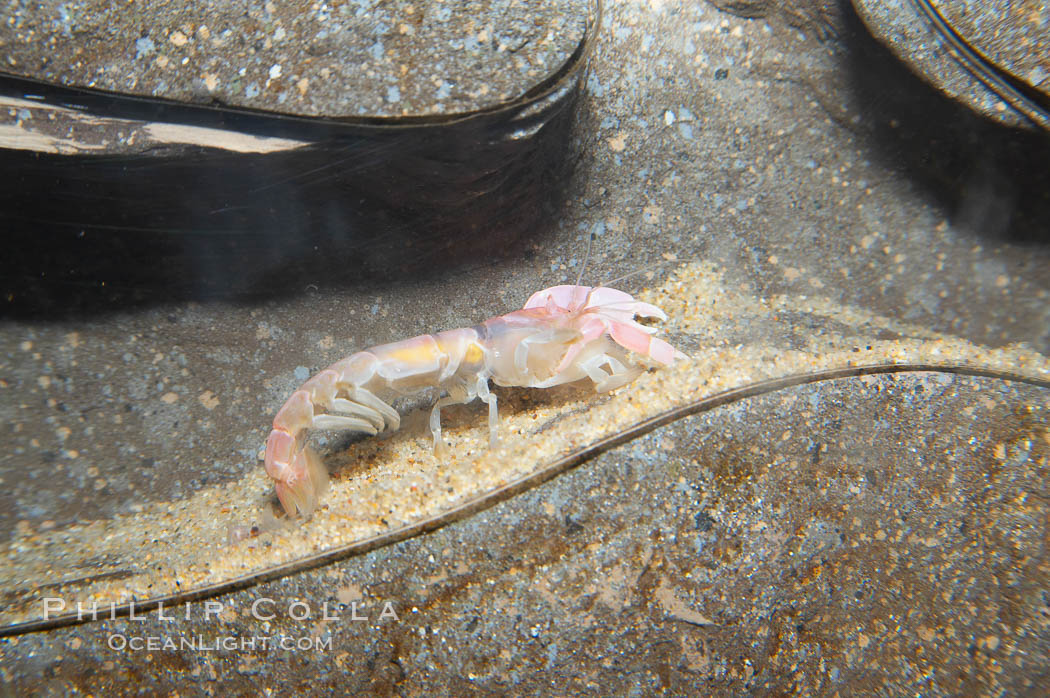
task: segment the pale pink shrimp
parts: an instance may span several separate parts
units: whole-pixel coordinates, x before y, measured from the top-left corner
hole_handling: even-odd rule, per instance
[[[656,307],[612,288],[560,285],[535,293],[520,310],[489,319],[472,328],[461,328],[374,347],[342,359],[305,382],[278,411],[265,450],[265,470],[275,480],[278,497],[289,516],[312,511],[327,481],[327,473],[317,454],[305,444],[309,429],[347,430],[371,434],[399,428],[400,415],[388,402],[394,397],[436,388],[448,393],[434,404],[429,421],[436,451],[442,447],[440,408],[480,399],[488,404],[490,441],[496,444],[498,423],[496,396],[489,391],[489,379],[501,386],[545,388],[589,378],[598,392],[615,389],[633,381],[649,365],[667,366],[685,355],[653,335],[657,330],[635,322],[635,316],[666,319],[666,315]]]

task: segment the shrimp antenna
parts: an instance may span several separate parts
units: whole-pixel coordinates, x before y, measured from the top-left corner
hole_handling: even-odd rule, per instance
[[[589,237],[584,259],[579,272],[576,282],[576,286],[580,285],[589,260],[590,255],[593,243],[596,237],[595,233],[592,232]]]
[[[618,277],[602,282],[602,286],[608,286],[647,272],[666,265],[678,263],[683,263],[688,260],[680,259],[667,260],[648,265]]]
[[[592,232],[589,237],[584,259],[581,266],[575,285],[576,288],[579,288],[588,263],[593,243],[596,237],[595,233]],[[581,307],[585,307],[590,299],[591,292],[590,290],[583,300]]]

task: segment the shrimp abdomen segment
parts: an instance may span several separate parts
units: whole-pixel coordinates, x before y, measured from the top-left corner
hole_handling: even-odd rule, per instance
[[[426,388],[449,387],[457,393],[469,384],[463,395],[472,399],[481,393],[474,385],[484,373],[486,357],[475,330],[467,328],[418,337],[369,349],[338,361],[306,381],[289,399],[277,414],[267,444],[265,462],[267,473],[278,482],[278,495],[287,513],[307,512],[313,507],[327,477],[319,458],[304,443],[311,429],[341,430],[371,434],[400,428],[400,415],[384,400],[399,394],[411,394]],[[482,396],[491,401],[486,391]]]

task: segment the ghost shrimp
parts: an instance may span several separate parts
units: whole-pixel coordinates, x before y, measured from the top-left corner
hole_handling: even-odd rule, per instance
[[[277,496],[289,516],[312,511],[327,482],[327,473],[318,455],[306,443],[309,430],[339,430],[372,434],[399,429],[400,416],[390,403],[394,398],[436,388],[446,393],[433,406],[429,419],[436,452],[443,447],[440,416],[442,407],[479,400],[487,403],[490,444],[497,443],[498,423],[497,398],[489,389],[489,380],[500,386],[546,388],[589,378],[600,393],[631,383],[650,365],[667,366],[685,355],[654,335],[657,329],[637,323],[636,317],[668,319],[660,309],[613,288],[560,285],[533,294],[522,309],[486,320],[475,327],[449,330],[370,348],[338,361],[306,381],[277,412],[265,449],[265,469],[276,484]]]

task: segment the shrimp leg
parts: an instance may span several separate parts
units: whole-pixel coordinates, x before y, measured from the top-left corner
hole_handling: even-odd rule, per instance
[[[366,389],[359,387],[349,387],[350,398],[357,406],[367,410],[369,409],[385,422],[387,431],[397,431],[400,426],[400,415],[395,409]]]
[[[435,454],[440,457],[447,453],[447,447],[442,439],[442,433],[440,421],[440,411],[442,407],[458,404],[464,404],[469,402],[473,399],[464,386],[453,386],[448,389],[449,395],[436,401],[432,409],[429,422],[433,437]]]
[[[494,448],[498,443],[498,418],[497,397],[489,390],[488,378],[484,377],[479,377],[476,384],[476,388],[477,396],[482,400],[487,403],[489,415],[490,448]]]
[[[601,354],[581,362],[580,367],[594,383],[596,392],[607,392],[623,386],[632,382],[645,370],[638,366],[628,367],[615,358],[606,354]],[[603,364],[609,368],[608,372],[603,368]]]
[[[442,407],[458,404],[465,404],[479,398],[488,405],[490,448],[498,444],[498,416],[497,397],[490,391],[487,376],[478,376],[473,386],[467,385],[456,385],[449,387],[447,396],[438,400],[432,408],[430,419],[430,426],[434,440],[435,455],[442,456],[447,452],[446,446],[441,437],[440,411]]]

